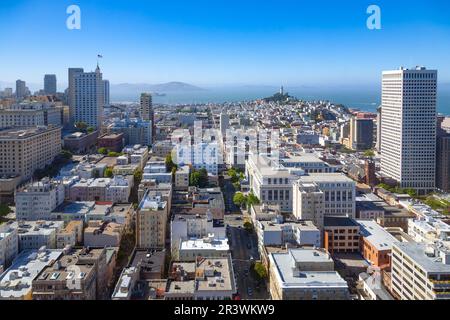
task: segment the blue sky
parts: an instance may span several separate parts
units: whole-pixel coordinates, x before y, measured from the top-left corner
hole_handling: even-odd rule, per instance
[[[0,0],[0,7],[0,81],[12,82],[19,78],[31,83],[41,83],[45,73],[56,73],[61,84],[67,83],[67,67],[95,68],[97,52],[104,55],[101,65],[105,77],[113,83],[158,83],[170,81],[182,81],[204,86],[232,84],[310,86],[371,85],[379,83],[382,70],[406,66],[422,65],[438,69],[441,83],[450,83],[450,1],[362,0],[332,1],[328,0],[263,0],[198,0],[194,1],[148,0],[123,1],[113,0]],[[68,30],[66,26],[66,7],[75,3],[81,8],[82,30]],[[382,30],[368,30],[366,9],[372,3],[381,7]]]

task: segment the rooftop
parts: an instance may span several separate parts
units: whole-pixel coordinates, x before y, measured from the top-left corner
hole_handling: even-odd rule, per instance
[[[43,127],[21,128],[16,128],[10,129],[0,130],[0,140],[19,139],[25,139],[50,131],[57,130],[61,130],[61,128],[59,127],[47,126],[49,127]]]
[[[327,227],[354,227],[358,226],[358,223],[354,220],[350,218],[346,217],[339,217],[325,216],[324,219],[324,226]]]
[[[374,246],[379,250],[391,250],[394,243],[398,242],[393,236],[376,222],[372,220],[373,221],[365,220],[359,220],[357,221],[361,228],[360,231],[362,236]]]
[[[351,179],[341,173],[311,173],[305,176],[301,176],[300,179],[301,182],[320,183],[348,183],[355,184],[355,182]]]
[[[442,258],[426,254],[427,249],[427,245],[423,243],[402,242],[398,242],[393,245],[396,247],[404,254],[410,257],[414,262],[422,267],[426,272],[433,273],[450,273],[450,264],[445,264],[442,262]]]
[[[7,299],[20,299],[31,292],[31,287],[33,279],[47,266],[51,264],[62,255],[62,250],[28,250],[21,253],[14,261],[11,267],[7,269],[4,273],[0,275],[0,297]]]
[[[281,282],[281,286],[286,289],[293,288],[347,288],[348,286],[346,281],[335,271],[319,271],[297,270],[293,270],[293,260],[296,262],[301,262],[320,263],[333,261],[328,255],[317,250],[292,249],[287,253],[273,253],[269,256],[277,270],[277,274]]]

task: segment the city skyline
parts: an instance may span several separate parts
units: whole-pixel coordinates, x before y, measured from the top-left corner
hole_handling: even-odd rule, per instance
[[[400,66],[411,67],[421,64],[440,71],[441,84],[450,83],[450,64],[445,54],[449,49],[450,24],[444,14],[450,7],[448,3],[437,2],[425,4],[421,1],[390,3],[386,1],[377,1],[381,11],[382,30],[369,30],[366,25],[368,2],[352,1],[342,5],[319,2],[312,4],[296,1],[286,1],[278,5],[271,1],[256,5],[251,1],[239,5],[235,2],[219,3],[198,2],[186,4],[176,1],[166,4],[158,1],[127,4],[116,1],[102,2],[76,1],[81,11],[81,30],[68,30],[66,25],[68,1],[40,1],[37,7],[33,1],[3,1],[0,7],[0,30],[9,30],[0,33],[10,49],[0,52],[1,61],[14,61],[3,68],[1,81],[11,83],[20,78],[30,84],[41,83],[45,73],[56,74],[60,92],[67,86],[67,69],[74,66],[95,69],[97,53],[104,56],[101,65],[111,83],[158,83],[180,81],[202,86],[245,85],[278,85],[282,83],[286,86],[357,85],[369,86],[378,84],[381,70],[395,69]],[[29,50],[40,45],[43,37],[58,40],[47,42],[43,50]],[[39,24],[33,23],[35,13],[41,17]],[[16,41],[19,36],[27,41]],[[388,50],[390,54],[379,54]],[[127,21],[123,24],[119,23],[122,19]],[[428,46],[433,43],[433,50]]]

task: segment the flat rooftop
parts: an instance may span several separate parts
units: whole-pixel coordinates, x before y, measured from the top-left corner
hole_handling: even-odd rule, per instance
[[[431,257],[427,256],[425,252],[427,245],[422,243],[398,242],[393,245],[396,247],[406,255],[410,257],[414,262],[422,267],[426,272],[433,273],[445,273],[450,274],[450,265],[446,265],[439,259],[435,257]]]
[[[347,282],[335,271],[313,271],[301,270],[297,275],[292,268],[293,259],[303,262],[328,262],[330,258],[321,253],[314,257],[314,252],[318,252],[320,251],[315,250],[291,249],[289,253],[275,253],[271,254],[271,258],[277,270],[277,274],[281,281],[281,286],[286,289],[293,288],[338,288],[343,289],[348,288]]]
[[[229,249],[228,239],[190,239],[185,241],[181,241],[180,246],[180,250],[190,251],[191,249],[192,251],[199,250],[210,250],[223,251],[227,252],[230,248]]]
[[[349,178],[345,175],[341,173],[311,173],[305,176],[301,176],[300,179],[301,182],[305,182],[314,183],[314,182],[319,183],[325,182],[326,183],[349,183],[356,184],[353,180]]]
[[[7,140],[26,139],[49,131],[56,130],[61,130],[61,128],[59,127],[47,126],[49,127],[42,127],[20,128],[14,128],[10,129],[0,130],[0,140]]]
[[[62,250],[46,250],[42,251],[34,250],[27,250],[20,253],[14,261],[11,267],[8,268],[4,273],[0,275],[0,297],[4,299],[20,299],[24,296],[30,293],[32,282],[41,271],[56,260],[62,255]]]
[[[391,250],[394,243],[398,242],[393,236],[376,222],[372,220],[373,221],[363,220],[356,220],[360,226],[360,232],[363,237],[379,250]]]
[[[324,226],[327,227],[355,227],[359,226],[357,222],[354,220],[348,217],[339,217],[325,216],[324,219]]]

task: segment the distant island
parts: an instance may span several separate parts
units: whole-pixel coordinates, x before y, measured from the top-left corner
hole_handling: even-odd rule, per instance
[[[138,95],[143,92],[148,92],[153,93],[157,96],[164,96],[168,93],[198,92],[207,90],[187,83],[181,82],[167,82],[169,83],[157,84],[147,84],[143,83],[137,84],[131,84],[127,83],[119,84],[111,84],[111,91],[118,95]]]
[[[296,102],[298,100],[294,97],[290,96],[287,92],[285,94],[283,87],[281,87],[280,92],[274,94],[273,96],[269,97],[263,99],[263,101],[267,103],[271,102],[280,103]]]

